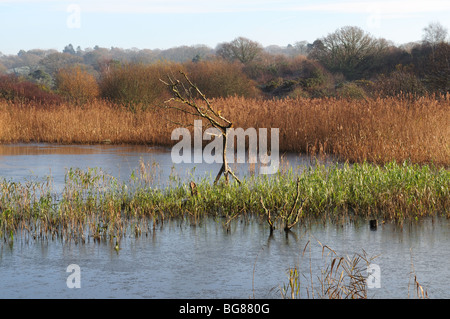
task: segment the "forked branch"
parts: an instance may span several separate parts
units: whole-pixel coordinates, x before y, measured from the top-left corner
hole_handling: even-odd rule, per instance
[[[184,72],[180,71],[180,74],[185,78],[181,81],[170,76],[167,76],[167,81],[161,80],[165,85],[167,85],[173,96],[173,97],[165,102],[164,108],[171,109],[190,115],[206,119],[212,127],[217,128],[220,132],[223,139],[222,166],[214,182],[216,185],[223,173],[226,183],[228,183],[230,174],[240,185],[242,183],[229,167],[226,154],[227,146],[228,129],[232,127],[232,122],[223,116],[213,108],[210,102],[197,86],[192,82]],[[180,105],[175,106],[169,102],[178,102]],[[199,99],[204,105],[197,103]]]
[[[296,207],[300,196],[300,179],[297,179],[296,195],[295,200],[291,209],[289,213],[285,219],[285,228],[283,228],[287,231],[291,229],[295,224],[297,224],[303,210],[303,208],[304,200],[301,200],[301,202],[300,206],[296,211]]]
[[[291,228],[297,224],[302,214],[305,201],[300,199],[300,179],[297,179],[296,193],[295,197],[294,202],[289,211],[287,208],[288,203],[287,200],[284,206],[280,209],[278,215],[274,219],[280,218],[284,221],[284,231],[289,232]],[[260,197],[260,201],[265,212],[266,218],[268,223],[270,227],[270,234],[272,234],[275,227],[275,222],[271,213],[271,210],[266,208],[262,197]],[[297,205],[299,201],[301,202],[299,206]]]

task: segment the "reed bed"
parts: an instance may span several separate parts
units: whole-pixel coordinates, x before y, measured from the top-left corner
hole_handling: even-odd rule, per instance
[[[0,143],[27,142],[41,142],[71,144],[95,144],[107,142],[114,143],[167,145],[170,140],[170,122],[161,121],[161,114],[154,112],[142,112],[134,113],[124,108],[101,101],[96,101],[82,108],[66,104],[58,106],[46,107],[32,105],[24,107],[13,104],[0,102]]]
[[[269,177],[249,177],[243,180],[242,184],[216,185],[208,177],[196,182],[196,194],[192,193],[188,183],[172,176],[169,187],[160,189],[154,185],[146,172],[134,172],[128,182],[121,182],[97,169],[69,169],[66,175],[66,182],[62,193],[56,194],[52,189],[51,180],[18,183],[4,179],[0,181],[0,238],[8,242],[16,236],[29,240],[44,239],[55,239],[80,241],[120,239],[124,236],[145,236],[169,220],[176,219],[196,225],[206,218],[214,218],[227,229],[233,221],[254,219],[276,229],[281,229],[295,206],[298,225],[314,222],[332,221],[337,223],[358,220],[376,219],[401,223],[407,220],[416,220],[428,216],[450,216],[450,172],[446,169],[407,163],[399,164],[393,162],[381,167],[366,163],[360,164],[328,167],[320,166],[300,172],[289,171]],[[300,198],[298,207],[296,198]]]
[[[367,161],[382,164],[395,160],[401,162],[407,160],[417,163],[431,163],[448,166],[450,162],[450,95],[437,100],[429,97],[413,100],[405,97],[399,98],[384,98],[360,100],[327,98],[315,99],[292,99],[261,101],[238,98],[225,99],[216,101],[220,108],[230,107],[228,118],[236,119],[235,123],[237,127],[280,127],[280,150],[314,154],[333,154],[343,161],[360,162]]]
[[[394,160],[398,162],[408,161],[421,164],[429,164],[448,167],[450,163],[450,95],[437,97],[423,97],[414,99],[406,97],[398,97],[356,100],[328,98],[313,99],[301,98],[292,99],[268,100],[234,97],[213,99],[213,103],[225,116],[233,121],[234,127],[249,128],[280,128],[279,147],[281,151],[307,153],[313,156],[327,154],[336,156],[339,160],[360,163],[366,161],[383,165]],[[97,144],[106,142],[118,144],[122,143],[170,146],[177,142],[171,140],[171,133],[173,129],[182,125],[188,128],[192,126],[194,118],[189,118],[183,114],[152,107],[136,107],[134,112],[102,100],[96,100],[81,107],[65,104],[54,106],[21,105],[0,101],[0,143],[33,142]]]

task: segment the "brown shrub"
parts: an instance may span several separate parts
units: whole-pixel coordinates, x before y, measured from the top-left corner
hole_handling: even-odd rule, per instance
[[[78,104],[82,104],[91,101],[99,96],[99,89],[98,84],[95,78],[92,74],[88,73],[86,69],[80,66],[73,66],[65,68],[59,70],[56,75],[56,86],[60,94],[70,101]]]
[[[334,86],[334,82],[331,74],[324,69],[317,61],[311,60],[301,55],[293,57],[288,57],[281,55],[273,55],[267,54],[260,59],[245,66],[245,71],[250,78],[254,79],[266,94],[278,97],[297,96],[320,97],[330,95]]]
[[[168,75],[182,68],[180,64],[172,63],[139,64],[134,63],[132,64],[122,64],[110,67],[102,72],[100,80],[100,91],[103,98],[128,107],[133,110],[142,109],[159,104],[171,97],[166,87],[160,80],[165,78]]]
[[[379,75],[374,84],[374,90],[375,94],[382,96],[397,96],[402,95],[409,94],[413,96],[421,96],[426,95],[426,88],[419,79],[412,71],[412,67],[408,67],[400,65],[398,65],[395,70],[388,75]]]
[[[43,86],[24,80],[20,78],[15,75],[0,75],[0,99],[4,99],[16,103],[21,103],[25,105],[32,103],[36,103],[42,105],[53,105],[61,103],[61,98],[57,95],[49,91]]]
[[[243,67],[241,63],[237,62],[230,62],[220,59],[209,61],[191,62],[184,64],[184,66],[191,81],[199,87],[206,96],[211,98],[222,97],[227,97],[235,95],[245,97],[256,97],[258,93],[255,82],[249,79],[243,71]]]

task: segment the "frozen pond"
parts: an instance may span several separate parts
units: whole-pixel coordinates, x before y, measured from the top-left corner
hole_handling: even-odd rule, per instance
[[[407,298],[415,295],[414,271],[420,284],[427,290],[430,298],[449,298],[450,273],[446,265],[450,256],[450,224],[448,220],[428,220],[406,225],[402,228],[389,224],[382,225],[373,232],[366,223],[339,226],[331,225],[315,225],[295,227],[287,238],[283,231],[276,230],[271,238],[266,223],[258,221],[236,221],[228,234],[220,220],[207,220],[195,227],[184,221],[173,221],[138,238],[127,237],[122,240],[118,253],[114,248],[114,243],[89,241],[85,243],[50,241],[27,241],[16,235],[12,243],[4,242],[0,245],[0,298],[252,298],[280,298],[280,287],[287,283],[287,271],[289,267],[300,266],[300,271],[308,278],[311,268],[317,273],[321,267],[328,266],[322,255],[320,243],[328,246],[340,254],[349,255],[366,251],[368,256],[380,255],[373,261],[380,269],[380,288],[369,289],[369,298]],[[41,144],[18,144],[13,145],[0,145],[0,176],[17,181],[40,180],[51,175],[56,192],[64,183],[64,176],[68,168],[98,167],[119,179],[127,180],[133,171],[138,169],[142,162],[158,166],[158,184],[163,185],[173,173],[185,180],[204,176],[215,176],[221,164],[172,164],[170,150],[140,146],[97,145],[91,146],[68,146]],[[284,154],[282,165],[302,169],[314,164],[309,157],[300,157],[294,154]],[[73,264],[80,266],[80,288],[68,288],[67,279],[71,273],[66,271],[68,266]],[[251,173],[251,167],[241,164],[234,167],[239,176]],[[303,255],[304,248],[309,241],[307,252]]]

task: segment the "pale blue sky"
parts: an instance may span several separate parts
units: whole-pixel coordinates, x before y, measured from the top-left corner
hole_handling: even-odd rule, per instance
[[[191,1],[169,0],[127,0],[0,0],[0,52],[7,54],[15,54],[21,49],[27,50],[36,48],[61,50],[69,43],[84,48],[97,46],[106,47],[162,49],[183,45],[204,44],[214,48],[218,43],[232,40],[239,35],[259,42],[265,46],[274,44],[282,46],[304,40],[311,42],[334,31],[338,28],[347,25],[359,26],[376,37],[383,37],[398,44],[421,40],[424,26],[434,21],[438,21],[450,30],[450,0],[386,0],[382,1],[328,0],[313,1],[297,0],[276,1],[264,0],[197,0]]]

